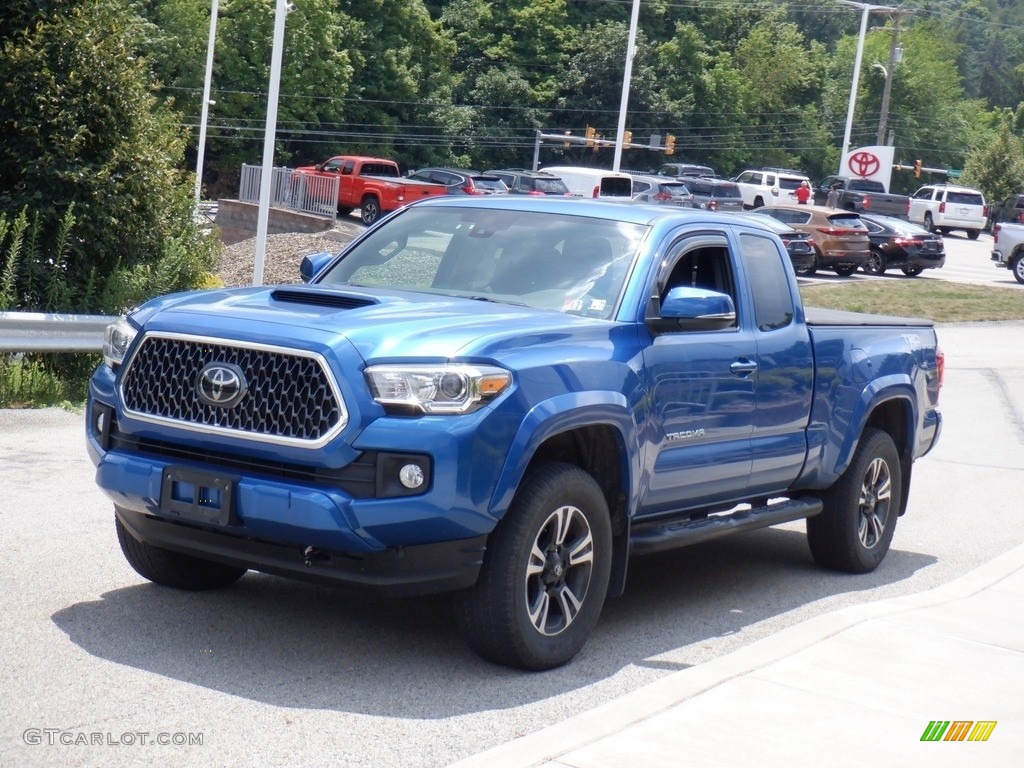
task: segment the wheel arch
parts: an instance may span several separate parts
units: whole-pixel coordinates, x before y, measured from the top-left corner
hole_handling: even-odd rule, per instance
[[[576,396],[565,395],[534,409],[524,420],[510,447],[508,459],[499,477],[492,499],[491,509],[497,518],[504,517],[520,484],[532,468],[547,462],[559,462],[578,466],[594,478],[607,501],[613,534],[613,567],[609,595],[619,595],[624,585],[632,504],[638,493],[640,448],[637,429],[625,400],[620,393],[607,393],[600,403],[559,403],[562,399],[576,400]]]

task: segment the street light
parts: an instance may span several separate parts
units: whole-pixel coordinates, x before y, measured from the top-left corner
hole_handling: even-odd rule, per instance
[[[849,101],[847,118],[841,155],[839,173],[843,173],[842,162],[848,153],[852,129],[852,124],[854,112],[866,31],[869,13],[873,11],[898,12],[898,8],[887,6],[873,6],[868,4],[855,2],[851,0],[836,0],[840,4],[860,9],[862,13],[855,59],[852,83]]]

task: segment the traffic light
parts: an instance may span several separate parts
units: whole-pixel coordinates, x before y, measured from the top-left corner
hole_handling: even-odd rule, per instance
[[[596,132],[593,127],[588,125],[585,130],[586,146],[593,147],[595,144]]]
[[[626,130],[623,134],[623,145],[629,145],[632,141],[632,131]]]
[[[919,179],[921,176],[922,166],[922,162],[919,158],[914,163],[914,177]]]
[[[665,154],[667,155],[671,155],[674,153],[675,143],[676,137],[671,134],[666,135]]]

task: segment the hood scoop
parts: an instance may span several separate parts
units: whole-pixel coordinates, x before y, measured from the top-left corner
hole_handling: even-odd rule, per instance
[[[361,296],[354,296],[322,290],[275,289],[270,296],[274,301],[315,306],[327,307],[335,309],[355,309],[375,305],[380,302]]]

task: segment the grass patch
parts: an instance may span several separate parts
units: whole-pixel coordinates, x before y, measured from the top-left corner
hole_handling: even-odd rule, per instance
[[[79,370],[71,372],[66,370],[56,372],[48,368],[43,361],[30,355],[13,354],[7,355],[0,354],[0,408],[28,408],[58,406],[70,410],[81,410],[86,398],[88,379],[83,366],[78,366]],[[81,355],[84,366],[93,365],[98,357],[94,355]]]
[[[869,313],[928,318],[936,322],[956,323],[961,322],[1024,320],[1024,289],[990,287],[935,280],[860,280],[839,284],[801,284],[800,290],[804,303],[809,306]]]

